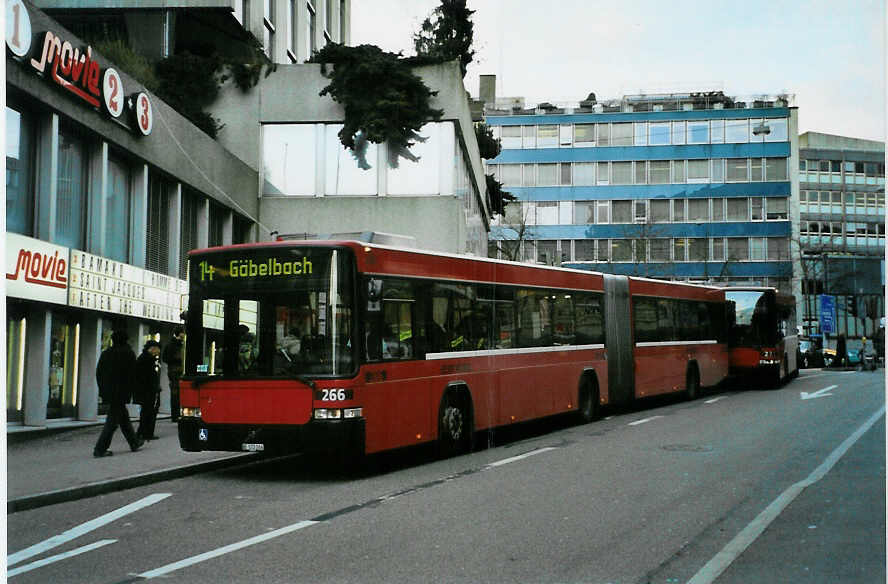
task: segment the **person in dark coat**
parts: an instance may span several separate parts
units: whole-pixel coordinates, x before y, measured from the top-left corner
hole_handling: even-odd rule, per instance
[[[136,361],[134,385],[135,390],[134,401],[141,405],[139,427],[137,432],[138,436],[144,440],[153,440],[158,438],[154,433],[160,398],[160,367],[159,356],[161,351],[159,343],[153,340],[149,340],[145,344],[141,353]]]
[[[184,333],[183,328],[179,327],[173,332],[173,337],[163,350],[162,358],[163,362],[167,364],[167,374],[169,383],[170,393],[171,421],[177,423],[180,413],[179,390],[179,380],[183,371],[183,345]]]
[[[110,456],[114,454],[108,449],[115,431],[119,425],[124,436],[134,453],[145,443],[136,434],[132,426],[126,406],[131,397],[132,385],[136,362],[135,354],[127,343],[128,337],[126,331],[115,331],[111,336],[112,346],[102,352],[97,366],[96,377],[101,399],[110,404],[104,426],[94,449],[94,457]]]

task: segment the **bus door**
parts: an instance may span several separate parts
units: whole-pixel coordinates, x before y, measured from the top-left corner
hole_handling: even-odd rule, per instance
[[[605,300],[605,343],[608,365],[608,396],[611,404],[624,405],[630,403],[634,396],[634,360],[629,305],[630,301],[628,277],[624,276],[604,274]]]

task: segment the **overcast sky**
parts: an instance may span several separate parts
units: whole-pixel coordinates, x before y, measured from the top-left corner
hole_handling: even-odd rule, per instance
[[[542,102],[578,102],[594,91],[599,100],[618,98],[629,92],[684,92],[700,89],[720,89],[731,95],[792,93],[799,108],[800,133],[812,131],[885,141],[886,104],[885,2],[873,0],[814,1],[748,0],[739,1],[577,0],[468,0],[473,14],[476,55],[464,81],[472,96],[478,96],[478,74],[496,74],[498,97],[523,96],[529,106]],[[436,0],[352,0],[352,44],[372,43],[392,52],[413,53],[412,34],[440,2]]]

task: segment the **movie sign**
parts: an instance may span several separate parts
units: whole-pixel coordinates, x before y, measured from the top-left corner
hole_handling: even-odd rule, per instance
[[[119,120],[126,109],[130,110],[129,120],[135,120],[136,129],[140,135],[149,135],[153,123],[150,99],[144,91],[136,94],[135,99],[126,95],[122,79],[116,70],[110,67],[104,68],[94,59],[92,47],[75,46],[71,41],[50,30],[43,31],[37,36],[38,42],[32,43],[32,24],[27,8],[20,0],[9,0],[6,4],[6,48],[18,59],[28,64],[35,73],[42,76],[69,93],[77,99],[96,109],[103,110],[113,119]]]
[[[66,304],[69,279],[69,248],[56,245],[13,233],[7,233],[5,243],[6,265],[6,296],[57,304]]]
[[[172,277],[78,250],[71,250],[71,272],[68,305],[76,307],[165,322],[180,322],[182,296],[187,292],[187,282]]]

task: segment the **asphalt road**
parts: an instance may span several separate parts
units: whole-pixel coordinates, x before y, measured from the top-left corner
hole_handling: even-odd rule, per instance
[[[468,456],[438,461],[425,451],[382,457],[371,472],[353,478],[317,469],[320,462],[295,457],[175,480],[112,494],[13,514],[6,517],[9,557],[12,582],[125,582],[156,579],[166,582],[435,582],[744,583],[757,582],[868,583],[885,581],[885,373],[831,373],[809,370],[779,390],[710,392],[697,400],[648,403],[645,408],[616,412],[593,424],[574,426],[559,420],[498,433],[489,445]]]

